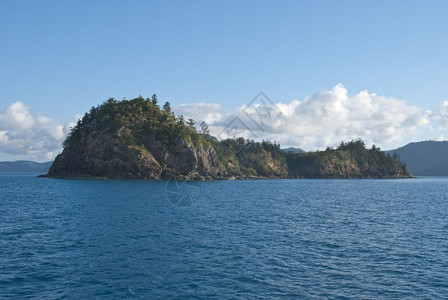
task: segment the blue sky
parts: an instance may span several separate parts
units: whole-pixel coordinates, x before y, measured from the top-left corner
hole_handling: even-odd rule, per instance
[[[119,99],[136,97],[140,94],[148,98],[155,92],[161,101],[170,101],[174,106],[187,103],[218,103],[222,112],[230,112],[247,103],[260,91],[264,91],[273,102],[288,103],[295,99],[303,100],[319,92],[330,90],[341,82],[352,96],[364,90],[383,96],[401,100],[408,105],[434,111],[448,98],[448,40],[447,1],[172,1],[4,1],[0,2],[0,112],[16,101],[21,101],[34,114],[40,113],[58,120],[62,124],[73,121],[74,116],[111,97]]]

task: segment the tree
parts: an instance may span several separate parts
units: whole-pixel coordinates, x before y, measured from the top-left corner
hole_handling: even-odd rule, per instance
[[[208,124],[204,121],[203,120],[200,124],[201,130],[203,135],[209,135],[209,128]]]
[[[94,120],[97,116],[98,112],[98,108],[93,106],[92,106],[89,112],[90,118],[90,120]]]
[[[188,126],[193,127],[195,126],[196,122],[195,120],[190,118],[189,120],[188,118],[187,124]]]
[[[106,102],[105,104],[112,105],[117,104],[117,100],[114,99],[116,98],[109,98]]]
[[[171,114],[171,106],[169,102],[165,102],[164,106],[163,104],[163,109],[166,113]]]
[[[156,106],[158,104],[158,100],[156,94],[153,94],[151,100],[153,105]]]

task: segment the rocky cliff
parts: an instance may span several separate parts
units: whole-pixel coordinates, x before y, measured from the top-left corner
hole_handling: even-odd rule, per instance
[[[216,153],[213,147],[209,145],[195,146],[180,138],[176,139],[172,145],[175,150],[169,152],[165,149],[156,145],[148,149],[142,147],[126,145],[120,138],[119,133],[110,134],[99,131],[95,131],[84,136],[76,143],[68,143],[63,152],[57,156],[47,175],[51,177],[99,178],[120,179],[168,179],[172,176],[185,179],[213,179],[221,175]]]

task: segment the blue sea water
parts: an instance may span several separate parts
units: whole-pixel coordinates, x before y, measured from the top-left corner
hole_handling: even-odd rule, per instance
[[[34,298],[38,299],[249,299],[354,298],[358,299],[399,298],[445,298],[448,294],[448,178],[430,178],[387,180],[268,180],[200,182],[192,185],[172,182],[65,180],[36,178],[34,174],[14,174],[2,173],[0,180],[0,299]]]

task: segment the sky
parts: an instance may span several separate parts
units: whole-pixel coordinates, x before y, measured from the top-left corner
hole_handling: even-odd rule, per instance
[[[119,100],[156,94],[161,102],[170,101],[176,113],[208,122],[213,134],[223,138],[238,134],[258,140],[267,139],[279,141],[282,146],[294,146],[309,150],[320,149],[359,137],[384,149],[391,149],[413,141],[448,138],[448,40],[447,1],[318,1],[112,1],[13,1],[3,0],[0,4],[0,161],[24,159],[43,161],[54,159],[69,129],[86,111],[111,97]],[[256,98],[261,91],[267,100]],[[233,133],[227,129],[237,128]]]

